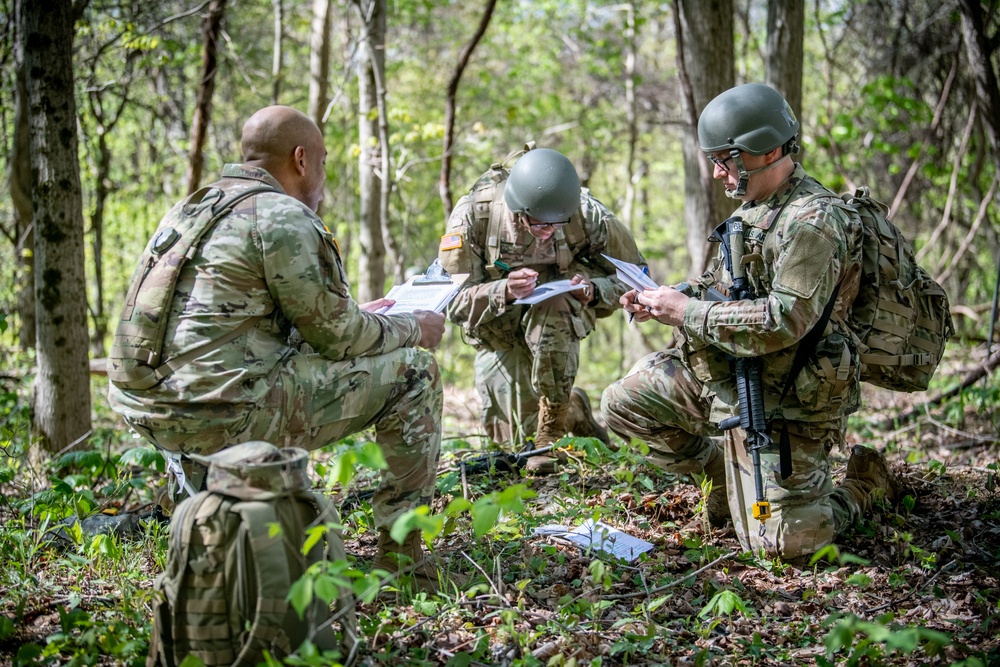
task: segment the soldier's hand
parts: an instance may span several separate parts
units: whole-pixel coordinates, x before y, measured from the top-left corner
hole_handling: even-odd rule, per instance
[[[375,313],[384,308],[391,306],[395,303],[395,299],[382,298],[369,302],[363,304],[359,304],[359,309],[366,312]]]
[[[576,274],[570,281],[572,285],[584,284],[584,289],[571,291],[570,295],[585,305],[589,304],[594,297],[593,283],[585,276],[581,274]]]
[[[417,310],[413,314],[416,318],[421,335],[418,345],[423,348],[430,349],[437,347],[440,343],[442,338],[445,326],[445,318],[444,314],[431,311]]]
[[[645,308],[645,310],[661,323],[675,326],[683,324],[685,312],[689,297],[673,288],[668,286],[661,286],[654,290],[646,290],[637,294],[635,300],[637,304]]]
[[[528,296],[535,288],[537,284],[538,273],[532,269],[526,268],[520,268],[510,273],[507,278],[506,289],[506,297],[507,301],[511,301]]]

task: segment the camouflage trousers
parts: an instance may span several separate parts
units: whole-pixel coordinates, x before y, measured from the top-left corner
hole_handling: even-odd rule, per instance
[[[415,348],[400,348],[381,355],[333,362],[317,354],[297,354],[277,368],[272,378],[272,388],[264,400],[237,424],[225,430],[204,431],[193,436],[141,429],[156,445],[173,452],[209,454],[231,445],[252,440],[263,440],[281,447],[293,446],[313,450],[372,427],[387,464],[372,500],[375,525],[379,528],[390,528],[395,520],[408,510],[431,502],[434,494],[441,436],[442,392],[439,372],[434,356],[429,352]],[[205,471],[190,470],[196,477]]]
[[[578,315],[581,306],[577,300],[567,295],[559,295],[525,309],[520,324],[515,334],[508,338],[509,347],[483,345],[478,347],[475,362],[476,386],[483,404],[481,420],[488,436],[497,443],[510,443],[520,450],[527,446],[527,439],[535,434],[537,428],[539,396],[544,396],[554,403],[568,403],[579,367],[580,340],[589,332]]]
[[[810,554],[833,542],[836,536],[854,525],[871,504],[865,488],[849,479],[834,487],[829,455],[834,444],[842,443],[846,419],[819,423],[788,422],[792,459],[792,476],[782,480],[777,445],[761,452],[764,491],[773,511],[761,535],[760,522],[752,517],[752,507],[756,499],[753,470],[741,428],[726,432],[721,446],[718,441],[719,432],[713,420],[711,396],[704,396],[703,385],[681,361],[680,350],[670,349],[643,357],[626,376],[604,390],[601,408],[609,428],[627,441],[637,437],[650,447],[649,462],[674,473],[701,472],[723,447],[730,512],[742,547],[746,550],[763,551],[770,557],[790,560]]]

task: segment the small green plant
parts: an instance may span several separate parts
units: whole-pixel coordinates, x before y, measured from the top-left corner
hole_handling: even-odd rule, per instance
[[[897,652],[909,655],[919,648],[929,657],[940,656],[943,648],[951,644],[951,638],[948,634],[918,626],[903,626],[892,623],[893,615],[887,614],[874,621],[865,621],[852,614],[834,614],[825,621],[824,625],[833,625],[824,639],[826,656],[817,656],[817,663],[822,667],[833,667],[837,665],[856,666],[881,663],[882,659]]]

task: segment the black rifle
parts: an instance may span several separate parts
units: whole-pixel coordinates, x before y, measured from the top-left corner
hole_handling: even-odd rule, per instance
[[[466,458],[456,461],[457,469],[468,475],[485,473],[494,470],[501,472],[512,472],[520,470],[526,465],[527,459],[533,456],[545,454],[559,448],[555,443],[548,446],[516,453],[493,452]],[[357,505],[362,501],[370,499],[375,493],[376,488],[369,488],[348,493],[341,502],[341,510],[347,510]],[[454,468],[450,466],[438,471],[437,476],[453,472]]]
[[[762,386],[762,361],[758,358],[737,357],[734,362],[734,372],[736,380],[740,415],[720,421],[719,428],[724,431],[739,426],[746,432],[746,446],[753,464],[756,501],[752,509],[753,517],[761,522],[760,531],[763,536],[765,520],[771,517],[770,505],[765,495],[761,470],[760,451],[771,446],[773,442],[768,433],[769,429],[765,416]],[[747,278],[743,264],[744,250],[743,223],[742,218],[734,216],[720,223],[713,232],[710,240],[721,243],[724,265],[733,282],[729,290],[729,301],[752,300],[756,298],[752,285]]]

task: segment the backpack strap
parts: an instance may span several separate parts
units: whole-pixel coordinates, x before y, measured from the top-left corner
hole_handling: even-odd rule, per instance
[[[492,169],[489,173],[493,183],[480,188],[474,192],[474,210],[477,221],[486,225],[486,237],[485,241],[486,255],[486,270],[492,280],[496,280],[503,276],[493,263],[500,257],[500,235],[505,207],[503,197],[506,181],[506,175],[502,170]]]
[[[251,627],[233,666],[255,667],[262,659],[262,652],[273,644],[279,646],[286,654],[291,652],[290,642],[282,627],[289,604],[285,598],[263,598],[265,590],[287,591],[290,585],[286,551],[282,535],[270,535],[270,526],[278,522],[273,504],[265,501],[242,501],[234,504],[230,510],[240,515],[248,532],[247,539],[255,564],[255,574],[258,598],[254,606],[255,610]],[[245,566],[246,560],[240,563],[241,568]]]

